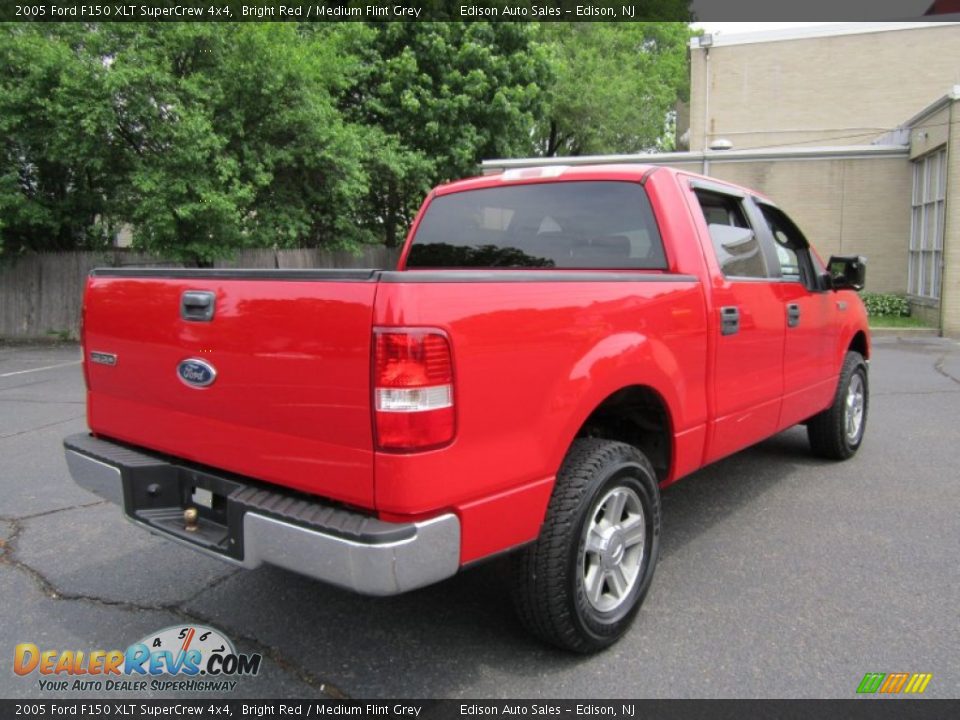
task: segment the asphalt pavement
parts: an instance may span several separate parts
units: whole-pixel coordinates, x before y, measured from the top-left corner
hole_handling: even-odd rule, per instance
[[[485,564],[441,584],[395,598],[366,599],[272,567],[245,572],[148,534],[124,521],[119,510],[72,484],[60,449],[63,436],[84,430],[84,390],[77,346],[0,346],[0,686],[0,697],[74,699],[85,693],[42,691],[36,674],[20,678],[12,670],[15,645],[30,642],[44,648],[85,650],[121,648],[168,625],[199,624],[217,627],[243,651],[265,656],[260,675],[240,681],[231,698],[751,698],[852,697],[865,672],[932,672],[926,697],[960,698],[960,342],[927,337],[877,339],[871,367],[871,400],[865,442],[855,459],[837,464],[811,458],[802,427],[793,429],[703,470],[665,490],[662,552],[653,587],[631,632],[612,649],[592,657],[574,657],[544,646],[525,635],[511,609],[502,563]],[[207,697],[204,693],[166,692],[153,697]]]

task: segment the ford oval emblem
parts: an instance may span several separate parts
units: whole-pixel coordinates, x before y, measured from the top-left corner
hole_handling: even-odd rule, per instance
[[[214,367],[205,361],[194,358],[189,358],[180,362],[177,367],[177,374],[181,381],[189,386],[199,388],[210,386],[216,379],[217,373]]]

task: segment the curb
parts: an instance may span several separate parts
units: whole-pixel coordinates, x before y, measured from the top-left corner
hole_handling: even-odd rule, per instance
[[[875,328],[871,327],[870,331],[872,338],[882,338],[899,337],[906,338],[929,337],[940,337],[940,330],[937,328],[927,328],[921,327],[911,328],[881,327]]]

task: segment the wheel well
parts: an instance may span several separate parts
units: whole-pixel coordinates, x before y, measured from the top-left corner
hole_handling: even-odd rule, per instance
[[[866,359],[869,359],[868,352],[868,346],[866,336],[863,331],[858,331],[851,341],[847,351],[855,351],[857,352]]]
[[[639,448],[648,458],[656,471],[658,480],[663,482],[669,471],[672,453],[671,426],[668,408],[658,393],[650,388],[642,386],[631,386],[620,390],[607,397],[591,414],[577,433],[577,437],[597,437],[624,442]]]

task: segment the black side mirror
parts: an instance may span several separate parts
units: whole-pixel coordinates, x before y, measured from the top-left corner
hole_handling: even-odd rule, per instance
[[[828,263],[829,283],[830,288],[836,290],[846,289],[861,290],[865,287],[866,258],[862,256],[831,256]]]

